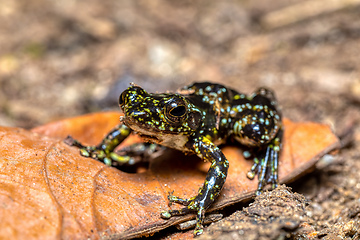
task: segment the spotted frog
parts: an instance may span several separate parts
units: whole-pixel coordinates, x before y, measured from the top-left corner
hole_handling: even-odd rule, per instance
[[[278,183],[278,161],[281,148],[282,128],[281,118],[274,95],[269,89],[261,88],[249,96],[219,84],[204,82],[182,87],[177,93],[148,93],[142,88],[134,84],[120,94],[119,103],[124,115],[121,119],[121,124],[108,134],[98,146],[84,146],[75,140],[71,144],[79,147],[82,155],[102,161],[109,165],[113,163],[129,163],[133,160],[131,156],[121,156],[113,151],[131,132],[137,133],[148,142],[157,144],[187,153],[195,154],[200,158],[211,163],[204,182],[200,188],[197,195],[187,199],[180,198],[170,194],[168,198],[169,202],[175,202],[185,206],[181,209],[162,212],[160,217],[167,219],[177,215],[183,215],[194,212],[197,214],[194,235],[202,234],[204,216],[206,211],[217,198],[225,182],[229,166],[229,162],[218,146],[225,143],[227,139],[232,138],[253,150],[254,164],[246,175],[251,179],[258,175],[258,183],[257,194],[260,194],[264,186],[270,182],[274,189]]]

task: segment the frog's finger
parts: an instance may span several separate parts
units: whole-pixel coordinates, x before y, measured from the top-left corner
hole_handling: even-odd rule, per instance
[[[203,233],[203,224],[205,216],[205,209],[204,207],[200,207],[197,209],[196,224],[194,232],[194,235],[197,236]],[[191,212],[193,212],[193,210],[187,207],[185,207],[179,210],[171,210],[162,212],[161,215],[162,218],[167,219],[171,218],[173,216],[178,216],[187,214]]]
[[[119,155],[116,153],[115,152],[111,152],[109,155],[110,159],[108,160],[112,161],[111,160],[121,164],[125,164],[132,165],[136,162],[135,161],[132,157],[128,156],[125,156]],[[104,158],[104,162],[108,165],[105,161],[105,160]]]
[[[176,203],[181,204],[185,206],[187,206],[194,200],[196,196],[191,198],[187,199],[180,198],[175,196],[170,193],[168,196],[169,203]]]
[[[65,138],[63,142],[68,145],[70,146],[74,146],[78,148],[83,148],[87,147],[85,146],[75,139],[69,135],[70,136],[67,136],[66,140]]]

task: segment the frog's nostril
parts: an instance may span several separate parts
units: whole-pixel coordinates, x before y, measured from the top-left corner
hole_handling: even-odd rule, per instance
[[[149,117],[149,114],[147,112],[141,111],[132,111],[130,114],[130,116],[138,118],[145,118]]]

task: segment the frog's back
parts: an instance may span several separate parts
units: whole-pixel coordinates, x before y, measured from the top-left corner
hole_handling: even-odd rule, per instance
[[[228,137],[232,134],[231,127],[231,122],[230,113],[233,100],[233,97],[238,94],[235,90],[226,87],[222,85],[208,82],[203,82],[199,83],[195,83],[182,88],[177,92],[184,96],[192,102],[198,109],[202,111],[203,117],[203,124],[202,128],[199,133],[209,138],[217,144],[224,143]]]
[[[179,93],[185,96],[191,101],[203,112],[204,120],[204,124],[202,128],[202,134],[210,136],[212,140],[219,144],[224,142],[230,136],[234,136],[236,140],[245,145],[255,145],[259,146],[264,144],[274,138],[281,125],[281,117],[280,112],[277,108],[277,103],[274,94],[269,90],[265,88],[260,88],[251,95],[245,95],[225,86],[208,82],[196,83],[186,86],[179,90]]]

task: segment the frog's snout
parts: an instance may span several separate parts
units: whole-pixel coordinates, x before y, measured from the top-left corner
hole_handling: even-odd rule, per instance
[[[142,98],[147,94],[145,90],[138,86],[131,86],[120,94],[119,99],[119,104],[121,108],[125,107],[128,105],[133,105],[141,101]]]

